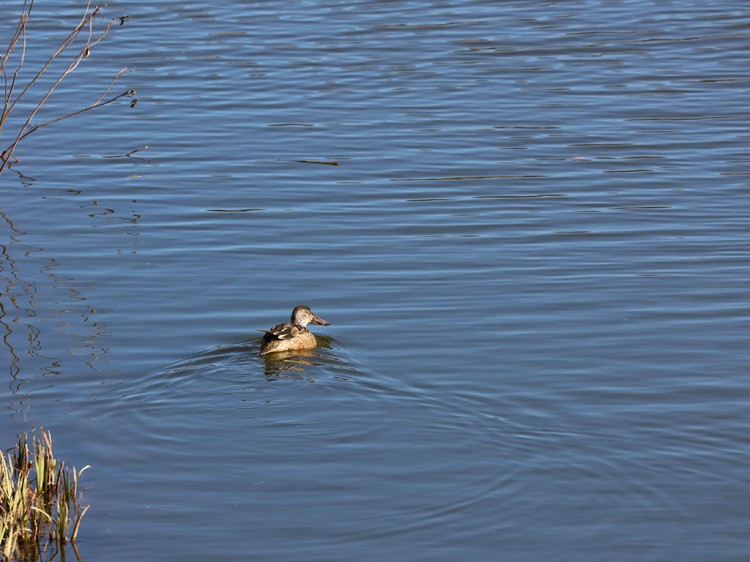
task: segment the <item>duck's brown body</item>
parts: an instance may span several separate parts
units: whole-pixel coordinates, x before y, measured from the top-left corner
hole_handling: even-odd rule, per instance
[[[290,323],[279,324],[268,330],[260,330],[266,333],[263,339],[259,355],[277,352],[314,349],[317,345],[316,336],[305,327],[309,323],[324,325],[329,325],[329,323],[313,314],[309,307],[300,305],[293,310]]]

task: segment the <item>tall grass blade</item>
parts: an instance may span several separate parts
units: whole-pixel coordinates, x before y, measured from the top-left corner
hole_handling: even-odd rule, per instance
[[[27,434],[19,435],[15,448],[6,454],[0,454],[0,560],[39,560],[50,548],[54,549],[54,558],[58,553],[64,558],[62,546],[70,541],[77,556],[77,549],[74,544],[79,531],[81,521],[90,506],[82,507],[79,502],[78,481],[81,474],[90,467],[85,467],[79,471],[68,469],[63,462],[56,459],[52,450],[52,441],[50,433],[40,429],[40,437],[32,436],[30,447]]]

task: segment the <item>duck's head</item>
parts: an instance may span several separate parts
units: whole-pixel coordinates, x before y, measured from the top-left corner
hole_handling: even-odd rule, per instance
[[[294,308],[291,315],[291,323],[301,326],[305,326],[309,323],[327,326],[331,324],[330,323],[315,315],[308,306],[300,305]]]

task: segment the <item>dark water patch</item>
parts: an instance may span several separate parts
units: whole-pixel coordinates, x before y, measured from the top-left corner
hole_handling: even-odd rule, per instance
[[[231,213],[243,213],[252,212],[263,211],[266,209],[258,208],[246,208],[244,209],[207,209],[208,212]]]

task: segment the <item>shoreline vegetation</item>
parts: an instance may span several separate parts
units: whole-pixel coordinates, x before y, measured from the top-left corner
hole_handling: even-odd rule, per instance
[[[97,100],[87,106],[34,125],[34,118],[60,84],[77,68],[83,59],[91,56],[91,52],[108,34],[115,24],[123,25],[130,17],[123,16],[107,20],[102,14],[99,6],[94,5],[88,0],[80,20],[62,41],[58,47],[37,70],[25,70],[28,23],[36,0],[24,0],[17,26],[4,53],[0,53],[0,78],[2,82],[3,96],[0,117],[0,147],[5,146],[0,153],[0,174],[6,168],[19,161],[14,153],[19,143],[29,135],[51,124],[112,103],[121,98],[130,98],[130,108],[137,104],[136,91],[129,89],[114,95],[109,94],[115,84],[128,69],[124,68],[118,72]],[[9,142],[3,139],[3,128],[17,108],[27,113],[19,118],[22,123]],[[100,21],[106,22],[103,28],[95,29]],[[42,86],[43,78],[46,84]]]
[[[3,560],[22,560],[26,561],[53,560],[69,542],[79,560],[76,539],[82,518],[90,507],[79,504],[78,482],[81,475],[89,466],[77,471],[54,457],[50,433],[41,429],[39,437],[32,435],[31,441],[25,432],[18,436],[16,446],[0,455],[0,555]]]

